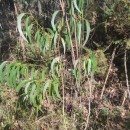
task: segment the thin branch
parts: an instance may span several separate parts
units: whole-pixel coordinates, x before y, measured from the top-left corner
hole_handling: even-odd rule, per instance
[[[129,85],[128,76],[127,65],[126,58],[127,50],[125,50],[124,59],[124,64],[125,72],[126,82],[127,90],[129,99],[130,101],[130,90]]]
[[[108,78],[110,73],[113,62],[115,56],[116,48],[115,48],[112,54],[112,56],[111,60],[107,74],[107,76],[106,76],[104,84],[102,90],[101,94],[100,99],[102,99],[105,89]]]
[[[87,129],[89,125],[89,121],[91,112],[91,108],[92,94],[92,74],[91,72],[91,76],[90,79],[88,75],[87,75],[89,87],[89,96],[88,101],[89,99],[88,106],[88,113],[86,122],[86,126],[84,130],[88,130]]]

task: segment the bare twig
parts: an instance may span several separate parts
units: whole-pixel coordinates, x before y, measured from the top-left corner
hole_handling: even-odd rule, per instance
[[[112,56],[111,60],[107,74],[107,76],[106,76],[104,84],[102,90],[101,94],[100,99],[102,99],[104,92],[107,81],[110,73],[113,62],[115,56],[116,48],[115,48],[112,54]]]
[[[130,90],[129,85],[128,76],[127,65],[126,58],[127,50],[125,50],[124,59],[124,65],[125,71],[126,83],[128,95],[129,101],[130,99]]]
[[[64,17],[65,13],[65,8],[64,10],[65,4],[63,0],[59,0],[60,4],[63,14]]]
[[[88,100],[89,100],[88,105],[89,109],[88,107],[88,113],[86,122],[86,126],[84,130],[87,130],[89,123],[90,116],[91,112],[91,107],[92,93],[92,73],[90,79],[88,75],[87,74],[89,88],[89,96]]]
[[[71,49],[71,53],[73,65],[74,65],[75,57],[74,49],[73,46],[74,48],[71,36],[70,27],[69,25],[67,15],[66,17],[66,22],[68,30],[70,41]]]
[[[74,26],[75,31],[74,32],[75,38],[76,50],[77,59],[79,54],[78,53],[79,49],[78,48],[77,37],[77,33],[75,32],[77,32],[76,28],[76,24],[74,19],[74,24],[75,28]]]

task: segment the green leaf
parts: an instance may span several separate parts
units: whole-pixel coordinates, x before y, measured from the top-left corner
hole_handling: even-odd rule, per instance
[[[53,30],[56,31],[56,27],[54,22],[57,14],[59,13],[59,11],[55,11],[52,16],[51,23]]]
[[[65,35],[65,39],[68,49],[70,50],[71,45],[70,44],[70,37],[67,35]]]
[[[24,35],[22,29],[22,20],[23,16],[27,13],[22,13],[18,16],[17,21],[17,27],[21,37],[27,42],[28,42],[28,41]]]
[[[25,70],[27,66],[24,64],[22,64],[21,67],[20,74],[23,76],[25,74]]]
[[[12,84],[14,88],[18,85],[16,85],[17,76],[20,66],[17,66],[14,70],[13,74],[11,75],[13,75],[12,80]]]
[[[77,25],[77,35],[79,45],[81,42],[81,36],[82,38],[81,34],[81,30],[82,26],[81,22],[78,22]]]
[[[8,64],[3,72],[3,75],[0,77],[4,80],[3,78],[5,77],[5,81],[5,83],[8,79],[11,68],[14,64],[15,63],[12,63]],[[3,85],[4,81],[1,81]]]
[[[84,41],[83,45],[84,47],[87,42],[88,41],[91,29],[90,28],[90,24],[87,19],[86,21],[85,19],[86,23],[86,29],[87,29],[85,41]]]
[[[35,79],[34,78],[35,74],[34,76],[35,70],[35,68],[32,68],[31,71],[31,79]]]
[[[86,61],[87,60],[83,61],[83,63],[84,75],[86,75],[87,74],[86,63],[87,65]]]
[[[47,31],[52,35],[50,36],[54,37],[54,31],[52,29],[48,28],[47,27]]]
[[[7,77],[8,81],[7,79],[8,85],[9,86],[13,87],[13,80],[12,80],[14,75],[16,66],[15,65],[13,66],[12,67]]]
[[[55,69],[54,65],[59,62],[60,62],[61,58],[62,57],[57,57],[54,59],[53,60],[51,64],[51,67],[52,77],[54,77],[54,67]]]
[[[30,16],[26,18],[25,21],[25,29],[28,30],[29,20],[30,20]]]
[[[9,61],[4,61],[0,66],[0,82],[2,82],[3,78],[3,70],[5,66],[8,62]]]
[[[36,97],[35,92],[36,88],[36,84],[34,83],[32,86],[32,88],[29,96],[30,98],[30,103],[34,105],[32,106],[36,106],[36,102],[35,97]]]
[[[37,35],[37,41],[35,42],[39,45],[40,45],[41,33],[39,29]]]
[[[28,39],[29,37],[29,42],[32,43],[31,37],[31,35],[32,37],[31,32],[33,26],[32,22],[29,26],[30,18],[33,16],[28,16],[25,20],[25,28],[27,33]]]
[[[59,81],[57,80],[56,79],[53,83],[54,90],[58,98],[61,99],[61,97],[58,89],[59,85]]]
[[[81,13],[80,9],[79,9],[77,4],[77,0],[73,0],[74,6],[79,13]]]
[[[27,33],[29,40],[30,43],[32,43],[32,39],[31,36],[32,38],[32,33],[31,32],[34,24],[32,24],[28,26]]]
[[[89,75],[91,72],[92,64],[91,63],[91,59],[89,57],[88,62],[88,69],[87,70]]]
[[[64,53],[65,55],[66,49],[66,44],[63,38],[61,38],[62,46],[63,44]]]
[[[25,79],[27,79],[28,81],[29,75],[29,71],[27,65],[25,68],[25,74],[24,72]]]
[[[37,38],[40,31],[40,29],[37,29],[36,33],[35,34],[34,38],[37,42]]]
[[[70,12],[71,16],[74,16],[74,8],[72,3],[71,2],[71,7]]]
[[[46,91],[50,84],[50,80],[46,80],[48,81],[46,82],[44,87],[43,88],[42,92],[43,94],[43,98],[45,98],[45,95]]]
[[[29,81],[25,86],[25,91],[24,89],[25,94],[28,94],[28,91],[30,90],[28,90],[30,86],[33,81]]]
[[[20,91],[22,87],[24,87],[27,82],[29,81],[27,80],[23,80],[23,82],[22,80],[16,88],[16,92],[19,92]]]
[[[54,46],[56,50],[56,45],[58,36],[58,32],[56,31],[54,35]]]

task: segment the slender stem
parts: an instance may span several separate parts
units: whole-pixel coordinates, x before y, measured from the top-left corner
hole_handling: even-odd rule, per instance
[[[125,72],[126,82],[127,90],[129,99],[130,101],[130,90],[129,85],[128,76],[127,65],[126,58],[127,50],[125,50],[124,61]]]
[[[107,74],[106,78],[105,79],[105,80],[102,90],[101,94],[100,99],[102,99],[105,89],[108,78],[112,67],[113,61],[115,56],[116,48],[115,48],[113,52],[111,60]]]
[[[68,31],[70,40],[71,48],[71,52],[73,65],[74,65],[75,57],[73,46],[73,44],[71,36],[70,29],[67,16],[66,15],[66,20]]]

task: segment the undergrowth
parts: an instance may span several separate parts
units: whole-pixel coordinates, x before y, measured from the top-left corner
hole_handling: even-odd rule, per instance
[[[52,129],[59,130],[63,129],[68,130],[83,130],[90,129],[94,130],[99,129],[103,130],[108,129],[129,129],[128,121],[129,123],[129,107],[127,99],[129,94],[128,73],[127,71],[126,54],[129,54],[130,45],[129,35],[130,29],[129,2],[124,0],[111,1],[105,0],[105,2],[84,0],[67,0],[69,1],[59,0],[58,5],[54,7],[50,14],[51,18],[47,16],[49,24],[46,24],[41,22],[44,18],[42,4],[45,6],[41,1],[38,1],[38,17],[34,12],[20,13],[17,17],[17,28],[20,35],[18,38],[18,43],[13,51],[14,59],[12,60],[6,60],[0,64],[0,68],[1,98],[0,112],[3,113],[0,117],[2,129]],[[123,59],[125,72],[124,72],[126,85],[121,82],[114,62],[120,53],[124,55]],[[31,4],[29,1],[23,1],[27,11]],[[3,105],[7,108],[3,111]]]

